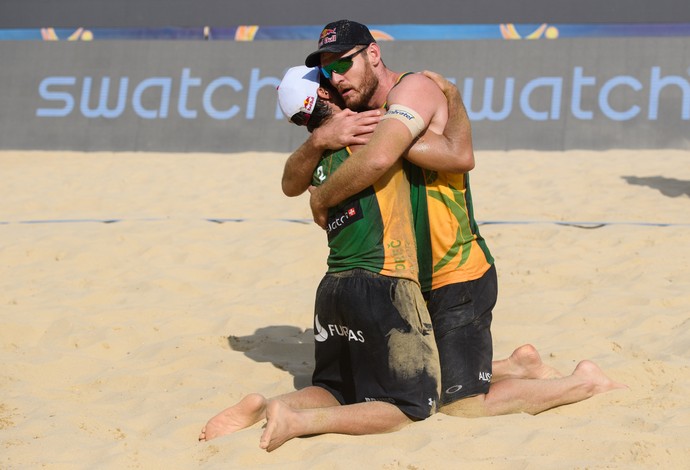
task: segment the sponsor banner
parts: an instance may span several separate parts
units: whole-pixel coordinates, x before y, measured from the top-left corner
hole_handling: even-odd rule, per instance
[[[690,23],[630,24],[521,24],[507,23],[505,24],[444,24],[440,25],[408,24],[384,25],[373,24],[368,25],[376,41],[389,40],[417,41],[426,40],[530,39],[580,38],[585,37],[677,37],[690,36]],[[70,41],[111,40],[115,39],[216,40],[256,41],[265,40],[312,40],[318,36],[323,26],[319,25],[303,26],[281,26],[241,25],[227,28],[209,27],[179,28],[54,28],[48,27],[32,29],[0,29],[0,40],[44,40],[48,41],[65,40]]]
[[[279,112],[275,89],[286,68],[300,63],[314,47],[313,41],[113,41],[93,42],[0,41],[0,149],[210,152],[269,151],[290,152],[304,140],[307,131],[288,123]],[[553,41],[394,41],[381,43],[384,59],[391,69],[399,71],[435,70],[457,83],[472,122],[476,149],[535,149],[542,150],[632,148],[690,148],[690,43],[685,38],[584,38]]]

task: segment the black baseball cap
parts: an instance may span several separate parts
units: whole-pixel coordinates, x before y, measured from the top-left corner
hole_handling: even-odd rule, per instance
[[[320,53],[339,53],[347,51],[358,45],[367,45],[376,42],[368,28],[364,25],[360,23],[348,20],[339,20],[334,22],[327,24],[322,31],[318,43],[318,49],[307,56],[304,64],[308,67],[315,67],[320,65]]]

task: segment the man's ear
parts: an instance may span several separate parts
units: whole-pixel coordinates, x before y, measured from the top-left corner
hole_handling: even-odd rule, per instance
[[[368,57],[370,62],[372,66],[376,67],[381,61],[381,54],[379,46],[377,43],[371,43],[367,51]]]
[[[317,92],[318,97],[326,101],[330,101],[331,99],[330,91],[322,87],[318,87]]]

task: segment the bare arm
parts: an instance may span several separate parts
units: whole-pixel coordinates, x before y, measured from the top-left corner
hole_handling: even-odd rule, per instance
[[[408,152],[406,158],[413,163],[421,167],[432,170],[454,173],[465,173],[473,169],[475,164],[471,132],[471,125],[457,87],[440,75],[429,71],[424,71],[423,74],[435,82],[444,94],[448,104],[448,119],[442,135],[428,130],[418,139]]]
[[[379,109],[358,113],[348,110],[344,110],[335,114],[318,128],[314,130],[313,134],[296,150],[288,158],[285,164],[282,180],[282,187],[284,194],[290,197],[298,196],[306,191],[311,182],[313,172],[323,152],[328,149],[338,149],[348,146],[367,144],[375,127],[379,120],[382,113]]]
[[[285,163],[282,179],[282,189],[285,195],[289,197],[294,197],[304,193],[307,189],[311,181],[313,172],[319,161],[321,155],[325,149],[318,147],[311,135],[304,143],[289,156]]]

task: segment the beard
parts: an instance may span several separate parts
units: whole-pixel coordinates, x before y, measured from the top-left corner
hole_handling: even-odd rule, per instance
[[[355,92],[350,94],[345,100],[348,108],[357,112],[363,111],[371,109],[369,104],[379,84],[378,78],[375,75],[371,66],[367,62],[361,84]]]

